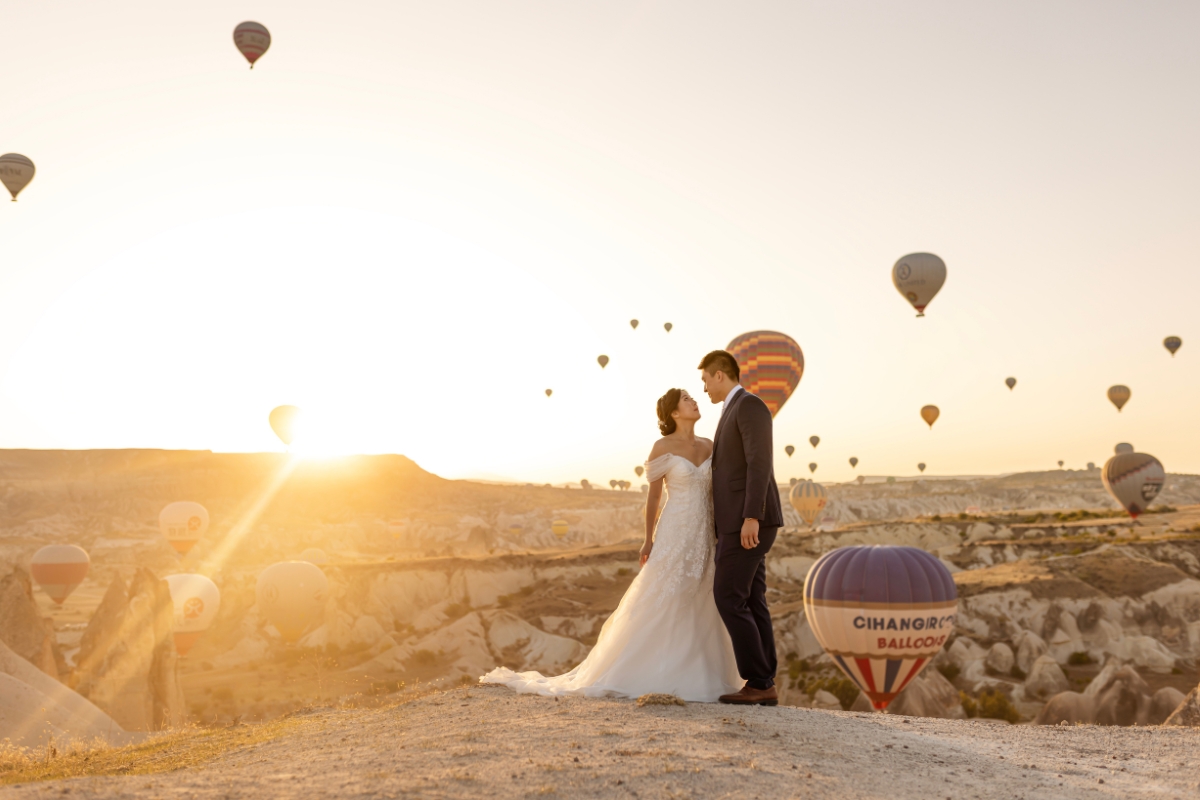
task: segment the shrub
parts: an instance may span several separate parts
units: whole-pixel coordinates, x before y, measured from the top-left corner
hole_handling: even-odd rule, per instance
[[[960,691],[959,694],[961,704],[968,718],[976,718],[978,711],[978,706],[974,698],[973,698],[964,691]]]
[[[412,657],[414,663],[421,666],[430,666],[437,662],[437,655],[431,651],[426,649],[422,649],[415,652]]]
[[[823,679],[812,679],[804,686],[804,692],[811,697],[819,690],[825,690],[838,698],[839,702],[844,710],[849,710],[860,693],[859,688],[850,680],[840,675]]]
[[[632,570],[629,568],[622,567],[617,570],[617,575],[622,577],[627,576],[631,574]]]
[[[1076,651],[1069,655],[1067,663],[1071,666],[1082,666],[1096,663],[1086,651]]]
[[[1014,724],[1021,720],[1020,714],[1006,694],[1000,691],[988,688],[979,695],[977,710],[979,717],[983,718],[1003,720]]]
[[[935,522],[940,522],[942,518],[941,515],[935,514],[936,515],[932,515],[930,519]]]
[[[948,681],[952,682],[957,678],[961,671],[958,666],[949,662],[937,665],[937,669]]]
[[[960,512],[958,515],[958,519],[961,520],[965,520],[969,519],[969,515],[964,512]]]

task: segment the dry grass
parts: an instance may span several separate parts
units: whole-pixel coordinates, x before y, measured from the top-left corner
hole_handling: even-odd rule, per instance
[[[156,735],[138,744],[115,748],[99,741],[91,744],[77,744],[61,749],[53,745],[37,749],[21,748],[0,744],[0,785],[93,776],[157,774],[197,766],[229,753],[278,738],[307,725],[319,724],[300,717],[288,717],[263,724],[212,729],[188,728]]]
[[[653,706],[651,705],[668,706],[674,705],[681,706],[686,706],[685,701],[678,697],[671,694],[652,693],[642,695],[637,698],[636,703],[637,707]]]

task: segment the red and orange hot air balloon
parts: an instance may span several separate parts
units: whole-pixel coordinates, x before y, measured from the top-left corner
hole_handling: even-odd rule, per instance
[[[774,418],[799,384],[804,371],[804,358],[800,346],[790,337],[782,333],[770,331],[755,331],[742,334],[729,343],[726,349],[737,360],[740,371],[740,382],[744,389],[763,400]]]
[[[48,545],[38,550],[34,555],[31,562],[31,573],[33,578],[54,602],[61,606],[64,601],[82,582],[88,573],[91,562],[86,551],[76,545]]]

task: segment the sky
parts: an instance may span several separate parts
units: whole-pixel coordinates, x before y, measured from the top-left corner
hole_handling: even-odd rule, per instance
[[[807,361],[802,383],[775,419],[776,475],[842,482],[863,475],[981,474],[1101,464],[1120,440],[1159,457],[1170,472],[1200,472],[1200,426],[1194,423],[1200,380],[1200,205],[1199,4],[1183,2],[570,2],[205,2],[0,2],[6,29],[0,151],[30,156],[38,173],[17,202],[0,204],[0,448],[183,448],[257,452],[283,449],[265,422],[270,408],[285,403],[304,407],[308,453],[403,453],[439,475],[540,482],[631,480],[657,437],[655,399],[679,385],[702,399],[701,434],[711,435],[720,409],[701,396],[698,359],[746,330],[781,330],[798,340]],[[948,280],[921,320],[891,285],[891,265],[910,251],[936,252],[948,263]],[[233,26],[246,19],[268,26],[273,44],[252,72],[232,44]],[[1104,393],[1119,382],[1134,394],[1119,414]],[[925,403],[942,409],[932,431],[918,417]],[[1160,344],[1170,334],[1185,342],[1173,359]]]

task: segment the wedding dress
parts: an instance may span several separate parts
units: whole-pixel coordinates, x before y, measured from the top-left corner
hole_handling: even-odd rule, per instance
[[[550,678],[533,671],[520,673],[501,667],[480,678],[481,683],[504,684],[518,692],[546,695],[620,696],[633,697],[648,693],[671,693],[687,701],[714,702],[721,695],[738,691],[745,684],[738,674],[731,641],[716,608],[713,593],[715,540],[713,530],[711,487],[711,458],[697,466],[684,457],[668,453],[646,464],[649,481],[666,476],[667,499],[656,528],[653,548],[648,560],[602,628],[597,642],[583,662],[566,674]]]

